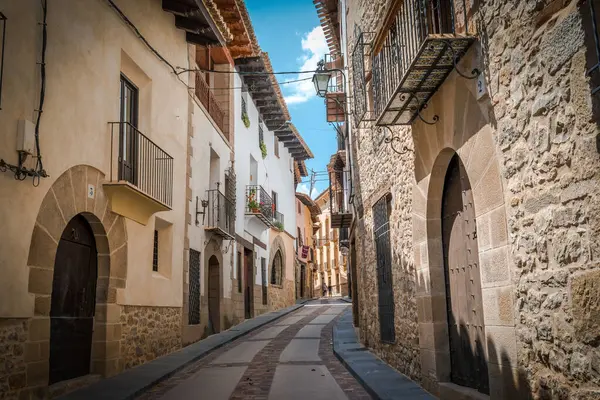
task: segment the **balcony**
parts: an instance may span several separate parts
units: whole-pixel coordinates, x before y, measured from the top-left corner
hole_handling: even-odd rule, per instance
[[[207,190],[207,207],[205,210],[205,221],[204,226],[206,231],[212,232],[221,237],[230,240],[235,239],[235,204],[216,188],[212,190]]]
[[[173,158],[130,123],[122,122],[109,122],[111,138],[111,152],[110,181],[103,184],[104,190],[109,198],[112,211],[145,225],[152,214],[162,211],[170,210],[172,205],[173,181]]]
[[[315,240],[315,244],[317,248],[322,248],[320,247],[326,246],[329,244],[329,240],[326,238],[319,238]]]
[[[378,37],[374,43],[372,74],[375,112],[378,125],[411,125],[417,116],[422,119],[420,112],[477,38],[468,29],[467,8],[464,0],[447,1],[439,0],[405,0],[390,18],[391,24],[384,37]],[[466,76],[457,70],[458,73],[467,78],[474,78],[478,75]]]
[[[284,231],[285,227],[284,226],[284,215],[278,211],[274,211],[272,224],[274,228],[278,229],[280,231]]]
[[[345,121],[346,98],[344,77],[341,71],[332,71],[332,75],[328,87],[327,93],[325,97],[327,117],[327,122],[334,122],[341,123]],[[325,64],[327,70],[339,70],[343,69],[343,59],[341,55],[331,54],[325,54]]]
[[[267,193],[261,185],[250,185],[246,187],[246,201],[245,214],[248,216],[255,216],[268,227],[272,226],[273,222],[273,205],[272,198]]]
[[[349,192],[348,185],[350,174],[349,176],[349,171],[337,170],[329,171],[330,187],[330,194],[331,228],[348,228],[351,224],[353,216],[349,207]]]
[[[201,73],[196,73],[195,90],[196,95],[220,130],[226,135],[225,126],[225,114],[218,103],[213,92],[208,84],[203,77]]]

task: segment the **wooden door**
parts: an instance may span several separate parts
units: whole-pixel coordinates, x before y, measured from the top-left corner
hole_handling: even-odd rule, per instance
[[[395,310],[392,277],[392,263],[391,244],[389,228],[389,206],[387,198],[383,197],[373,206],[374,230],[377,263],[378,295],[378,305],[381,341],[391,343],[395,341]]]
[[[449,337],[451,361],[451,378],[454,383],[476,389],[484,393],[489,393],[489,381],[484,349],[485,343],[485,335],[476,227],[473,198],[468,176],[459,158],[456,154],[451,161],[446,177],[442,205],[442,237],[445,268]]]
[[[253,317],[254,311],[254,268],[253,264],[252,251],[244,250],[245,281],[245,318],[248,319]]]
[[[50,384],[89,374],[96,291],[97,271],[97,252],[93,232],[84,217],[78,215],[71,220],[65,229],[60,239],[55,260],[52,288],[50,320],[50,356],[49,379]]]
[[[218,261],[215,256],[212,256],[209,261],[208,291],[209,313],[209,323],[211,334],[220,332],[220,269]]]

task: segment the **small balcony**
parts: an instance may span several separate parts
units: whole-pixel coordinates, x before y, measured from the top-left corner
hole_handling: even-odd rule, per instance
[[[246,201],[245,214],[248,216],[254,216],[269,227],[273,225],[273,202],[271,197],[267,193],[261,185],[250,185],[246,187]]]
[[[109,122],[111,138],[111,154],[110,181],[103,184],[104,190],[109,198],[112,211],[142,224],[146,225],[150,216],[157,212],[170,210],[172,205],[173,181],[173,158],[130,123],[122,122]]]
[[[206,217],[204,225],[206,231],[212,232],[221,237],[230,240],[235,238],[235,204],[216,188],[212,190],[207,190],[207,206],[204,212]]]
[[[420,112],[452,71],[475,40],[474,32],[469,32],[467,15],[473,11],[468,10],[464,0],[447,1],[441,0],[422,1],[418,0],[405,0],[399,7],[385,36],[374,44],[372,73],[374,101],[374,107],[378,125],[411,125],[416,117],[421,117]],[[457,70],[463,77],[474,78],[478,75],[468,76]]]
[[[317,248],[322,248],[320,247],[326,246],[329,244],[329,240],[326,238],[319,238],[315,240],[315,244]]]
[[[334,170],[329,172],[330,186],[330,194],[331,228],[348,228],[351,224],[353,216],[349,207],[349,194],[350,192],[348,188],[349,184],[349,171],[338,171]]]
[[[334,122],[341,123],[345,121],[346,98],[344,77],[342,73],[338,71],[332,71],[332,75],[325,98],[327,117],[327,122]],[[341,55],[331,54],[325,54],[325,60],[326,69],[331,70],[343,70],[343,59]]]
[[[278,211],[274,211],[273,214],[273,219],[272,223],[273,227],[279,230],[279,231],[283,231],[285,230],[284,221],[284,215]]]
[[[217,101],[213,92],[208,84],[203,77],[201,73],[196,73],[195,86],[195,91],[196,95],[220,130],[226,135],[225,126],[225,114]]]

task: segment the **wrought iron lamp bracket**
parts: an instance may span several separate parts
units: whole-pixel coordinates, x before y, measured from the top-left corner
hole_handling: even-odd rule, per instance
[[[434,115],[433,117],[433,121],[429,121],[424,118],[421,113],[421,110],[425,109],[428,107],[428,103],[422,104],[421,105],[417,97],[417,101],[418,105],[410,108],[412,112],[413,111],[416,112],[416,116],[424,123],[428,125],[435,125],[439,120],[440,119],[438,115]],[[412,100],[412,99],[416,97],[414,93],[410,93],[410,97],[408,101],[409,105]],[[404,93],[401,97],[402,101],[404,101],[406,96]]]
[[[471,75],[468,75],[460,70],[458,67],[458,62],[459,58],[457,53],[455,49],[454,49],[449,41],[444,41],[445,47],[449,49],[451,51],[452,55],[452,59],[454,67],[458,75],[466,79],[473,80],[473,79],[477,79],[481,73],[481,72],[478,68],[474,68],[471,72]]]
[[[413,150],[405,146],[400,150],[396,149],[395,145],[394,147],[394,142],[398,142],[402,139],[398,136],[395,136],[394,133],[389,126],[383,126],[383,127],[388,129],[390,133],[391,137],[387,137],[383,139],[386,144],[390,144],[390,146],[394,152],[395,152],[399,155],[403,155],[409,153],[414,152]]]
[[[199,211],[199,198],[200,197],[196,196],[196,217],[195,221],[196,225],[199,225],[199,221],[198,216],[201,215],[203,216],[202,224],[204,225],[205,221],[206,213],[206,209],[208,206],[208,200],[201,200],[202,211]]]

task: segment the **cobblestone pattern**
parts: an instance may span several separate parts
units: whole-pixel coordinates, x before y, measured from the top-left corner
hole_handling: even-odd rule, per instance
[[[27,386],[27,380],[25,358],[25,349],[27,337],[27,320],[19,319],[5,319],[0,321],[0,399],[18,399],[20,391]]]
[[[181,347],[181,315],[182,309],[178,307],[158,307],[124,306],[121,315],[122,330],[121,351],[123,368],[127,369],[145,363],[163,355],[169,354]]]

